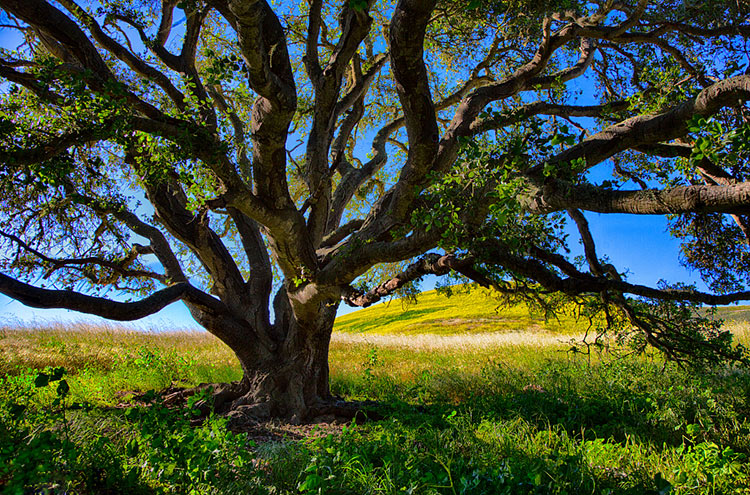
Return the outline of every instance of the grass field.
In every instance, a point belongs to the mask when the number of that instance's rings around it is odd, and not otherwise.
[[[351,493],[498,494],[507,493],[676,494],[750,493],[750,371],[733,367],[697,370],[681,369],[654,356],[619,358],[606,354],[587,356],[571,352],[568,341],[582,330],[563,320],[550,327],[519,312],[495,313],[495,308],[455,296],[445,302],[428,293],[402,315],[398,301],[340,318],[330,351],[332,392],[350,399],[368,399],[385,420],[350,426],[325,424],[299,427],[270,423],[246,435],[227,432],[223,418],[212,417],[201,426],[190,426],[191,410],[176,411],[157,406],[146,408],[121,406],[146,390],[236,379],[241,375],[231,353],[211,335],[195,332],[133,332],[114,327],[75,326],[0,330],[0,493],[228,493]],[[750,325],[739,320],[727,324],[742,343],[750,344]]]

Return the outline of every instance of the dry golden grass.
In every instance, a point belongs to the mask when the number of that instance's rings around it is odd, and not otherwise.
[[[736,341],[745,345],[750,345],[750,322],[737,322],[731,321],[724,324],[722,328],[731,331],[734,336]]]
[[[233,365],[236,361],[232,352],[215,337],[207,332],[188,330],[178,330],[140,329],[117,324],[61,323],[50,322],[45,324],[27,325],[22,328],[4,326],[0,328],[0,372],[7,372],[16,366],[38,368],[49,366],[65,366],[70,372],[85,368],[106,370],[147,349],[155,352],[180,354],[197,362]]]
[[[547,332],[529,332],[514,331],[510,332],[474,333],[463,333],[451,335],[433,334],[417,334],[413,335],[395,334],[364,334],[334,333],[332,337],[332,346],[338,346],[364,345],[382,348],[395,348],[421,352],[432,351],[455,351],[464,352],[475,351],[479,349],[513,347],[540,347],[559,346],[568,342],[572,339],[582,339],[584,335],[563,335]]]
[[[122,384],[111,383],[114,390],[126,387],[127,376],[115,378],[113,372],[131,373],[135,362],[152,354],[158,357],[162,365],[175,362],[183,363],[176,373],[185,375],[189,381],[220,381],[239,376],[239,365],[232,351],[215,337],[205,332],[195,331],[134,329],[116,324],[103,325],[50,323],[22,328],[0,327],[0,374],[13,372],[20,367],[41,369],[47,366],[64,366],[70,373],[93,372],[110,376]],[[396,379],[405,379],[429,370],[442,369],[462,372],[467,374],[478,373],[489,363],[502,362],[523,365],[550,359],[565,358],[570,348],[571,339],[579,340],[584,336],[538,331],[509,331],[485,333],[425,334],[394,334],[334,332],[330,348],[330,366],[332,378],[362,375],[363,370],[373,365],[373,352],[377,354],[375,367]],[[735,334],[738,342],[750,346],[750,323],[730,322],[724,326]],[[109,393],[103,389],[101,396],[105,397]]]

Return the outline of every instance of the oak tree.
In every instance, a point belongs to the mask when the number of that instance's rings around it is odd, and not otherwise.
[[[4,40],[0,60],[0,241],[0,292],[25,304],[43,308],[66,308],[118,320],[134,320],[183,300],[195,320],[235,351],[244,379],[216,390],[216,406],[239,418],[281,417],[298,422],[341,406],[329,392],[328,349],[338,304],[367,306],[428,274],[458,276],[551,311],[575,301],[601,333],[617,331],[635,347],[653,345],[678,361],[739,357],[728,334],[693,310],[696,305],[717,305],[750,299],[750,163],[747,5],[736,1],[422,0],[270,2],[255,0],[0,0]],[[598,251],[585,212],[667,215],[672,233],[683,242],[683,263],[700,271],[711,292],[675,285],[646,286],[632,283]],[[576,227],[585,256],[570,255],[567,225]]]

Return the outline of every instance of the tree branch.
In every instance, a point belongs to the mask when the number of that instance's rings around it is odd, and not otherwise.
[[[391,67],[403,113],[409,144],[409,151],[406,162],[401,171],[398,182],[391,197],[394,204],[389,208],[396,217],[403,216],[404,208],[410,204],[416,192],[412,189],[415,183],[420,182],[435,158],[439,138],[439,134],[427,71],[424,61],[424,39],[427,25],[436,2],[430,1],[400,0],[397,5],[393,15],[389,32],[389,47],[391,55]]]
[[[90,15],[72,0],[60,0],[60,4],[64,6],[70,13],[80,20],[81,24],[87,26],[94,40],[101,45],[110,53],[127,64],[134,72],[159,85],[179,109],[185,109],[184,96],[163,73],[148,65],[109,36],[103,31],[94,17]]]
[[[443,255],[428,253],[391,279],[366,292],[361,291],[349,286],[343,290],[341,298],[347,305],[358,307],[367,307],[379,301],[383,298],[395,292],[406,284],[429,274],[438,275],[444,275],[452,270],[463,272],[473,264],[473,259],[457,260],[453,254]]]
[[[124,277],[145,278],[155,279],[163,283],[167,283],[167,277],[157,273],[145,270],[133,270],[126,267],[140,254],[138,248],[134,245],[129,255],[123,262],[119,263],[105,259],[91,256],[83,258],[52,258],[35,249],[15,235],[0,231],[0,236],[4,237],[16,244],[25,251],[35,256],[41,260],[52,265],[45,273],[44,278],[48,278],[53,272],[62,268],[85,265],[96,265],[107,268]],[[98,279],[95,283],[101,283]]]
[[[639,115],[623,121],[585,139],[579,143],[546,161],[546,164],[569,164],[578,160],[584,160],[587,169],[624,150],[643,145],[649,145],[671,140],[683,136],[687,133],[687,123],[694,115],[705,116],[712,115],[723,107],[736,105],[746,99],[750,99],[750,76],[744,75],[730,78],[716,83],[702,90],[697,97],[687,101],[668,111],[657,115]],[[531,168],[527,173],[531,175],[540,176],[545,164],[540,164]]]
[[[320,244],[321,249],[329,248],[334,246],[339,242],[358,230],[365,221],[362,219],[354,219],[338,228],[325,237],[323,239]]]
[[[589,225],[585,217],[581,211],[576,209],[568,209],[567,213],[575,222],[584,246],[584,250],[587,261],[589,265],[590,272],[595,276],[599,277],[604,274],[604,270],[598,258],[593,237],[590,232]]]
[[[103,298],[90,296],[67,290],[51,290],[39,288],[16,280],[0,273],[0,293],[20,302],[27,306],[38,308],[52,308],[67,309],[103,317],[109,319],[121,321],[132,321],[155,313],[171,303],[184,298],[187,294],[195,289],[187,283],[179,283],[161,290],[139,301],[133,302],[118,302]]]
[[[529,193],[520,199],[522,205],[526,210],[537,214],[541,214],[574,208],[602,213],[659,214],[698,213],[725,213],[746,214],[750,213],[750,181],[730,186],[720,185],[704,185],[680,186],[662,190],[614,190],[588,184],[575,185],[565,181],[549,179],[541,185],[532,185]]]
[[[492,118],[478,118],[470,125],[471,135],[478,135],[488,131],[502,128],[522,121],[533,115],[549,115],[567,117],[586,117],[601,118],[610,113],[627,109],[629,105],[627,101],[621,100],[599,105],[593,105],[587,106],[555,104],[544,101],[537,101],[523,105],[514,109],[511,113]]]

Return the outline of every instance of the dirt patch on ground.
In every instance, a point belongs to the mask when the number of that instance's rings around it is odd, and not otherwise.
[[[270,442],[296,441],[311,438],[317,438],[341,434],[345,426],[351,423],[351,421],[342,421],[330,418],[324,418],[308,424],[304,424],[296,425],[276,420],[261,422],[254,425],[248,425],[238,428],[232,428],[233,433],[246,433],[249,439],[258,444]]]

